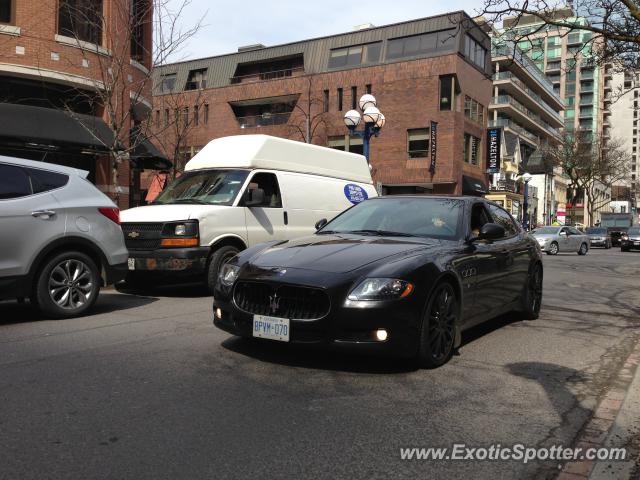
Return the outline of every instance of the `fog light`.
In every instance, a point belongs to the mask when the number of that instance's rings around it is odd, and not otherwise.
[[[220,308],[216,308],[215,311],[215,318],[217,319],[221,319],[222,317],[222,310]]]
[[[386,330],[384,329],[378,329],[376,332],[376,336],[377,340],[381,341],[385,341],[386,340],[388,335]]]

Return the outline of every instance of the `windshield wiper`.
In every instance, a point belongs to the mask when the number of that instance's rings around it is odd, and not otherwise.
[[[410,237],[416,237],[416,235],[411,234],[402,232],[390,231],[385,230],[369,229],[364,229],[362,230],[357,230],[341,232],[338,233],[361,234],[365,234],[363,235],[369,234],[381,236],[387,236]]]
[[[192,198],[187,198],[183,199],[178,199],[169,203],[173,204],[193,204],[210,205],[209,203],[198,199]]]

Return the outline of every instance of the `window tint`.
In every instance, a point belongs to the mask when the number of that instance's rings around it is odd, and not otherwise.
[[[487,215],[486,210],[483,204],[480,203],[473,205],[471,219],[470,228],[472,235],[479,235],[480,231],[485,224],[490,222],[490,221]]]
[[[29,169],[26,169],[30,176],[33,190],[33,193],[39,193],[48,191],[59,188],[67,184],[68,180],[68,176],[63,174],[44,170],[27,168]]]
[[[582,233],[578,230],[576,228],[570,227],[568,229],[570,234],[575,235],[582,235]]]
[[[515,223],[510,215],[506,211],[501,208],[494,205],[489,205],[490,212],[493,218],[494,223],[503,226],[505,230],[505,236],[509,237],[517,234],[519,229]]]
[[[259,188],[264,190],[264,200],[263,204],[258,206],[269,208],[282,208],[282,202],[277,179],[275,174],[264,172],[262,173],[258,173],[254,175],[249,184],[250,188]]]
[[[31,194],[31,187],[27,173],[21,168],[14,166],[0,164],[0,199],[9,199],[27,196]]]

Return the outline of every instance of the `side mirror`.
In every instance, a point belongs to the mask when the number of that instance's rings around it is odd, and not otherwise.
[[[505,229],[500,225],[493,223],[485,223],[482,227],[478,236],[472,240],[493,240],[503,238],[505,235]]]
[[[558,233],[560,234],[558,235],[562,236],[566,236],[568,235],[566,231],[562,231]]]
[[[329,221],[325,218],[323,218],[316,222],[315,227],[316,231],[317,231],[324,227],[328,222]]]
[[[265,194],[264,190],[259,188],[253,189],[248,189],[245,195],[244,206],[248,207],[255,206],[264,205]]]

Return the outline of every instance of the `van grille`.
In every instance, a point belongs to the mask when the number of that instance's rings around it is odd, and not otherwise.
[[[130,250],[151,250],[160,247],[161,235],[164,223],[122,223],[121,225],[126,246]]]
[[[312,319],[320,319],[328,314],[330,307],[330,301],[328,295],[322,290],[314,288],[285,285],[275,285],[259,282],[238,282],[234,291],[234,301],[241,310],[253,314],[281,317],[282,318],[311,320]]]

